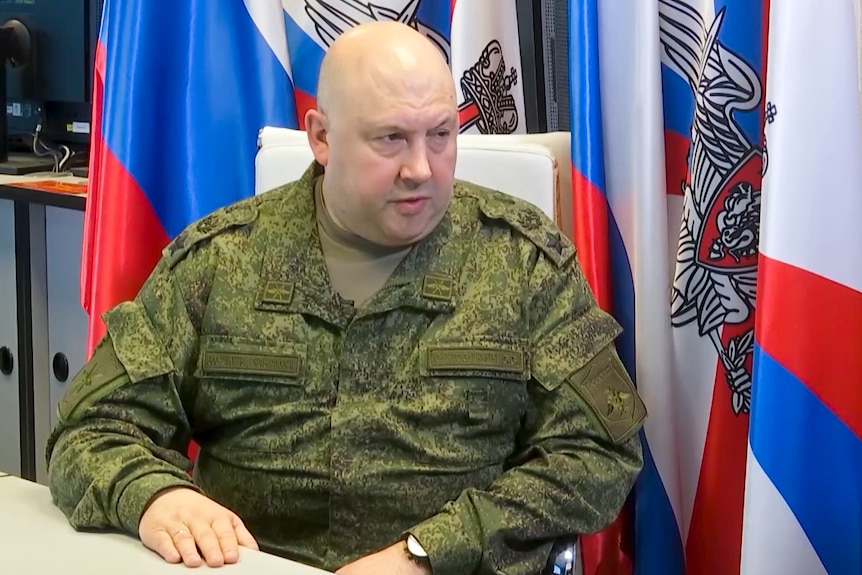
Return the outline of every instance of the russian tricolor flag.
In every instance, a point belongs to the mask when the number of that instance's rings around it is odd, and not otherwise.
[[[570,0],[572,120],[576,238],[582,264],[602,306],[611,311],[625,329],[617,344],[622,358],[644,398],[650,414],[644,428],[645,466],[634,495],[634,573],[641,575],[731,575],[739,570],[753,346],[761,163],[766,0]],[[625,551],[625,530],[620,531],[620,548]],[[622,559],[617,570],[627,569]]]
[[[668,238],[663,149],[657,0],[572,0],[569,5],[573,186],[575,241],[584,273],[602,308],[611,311],[625,329],[617,343],[619,355],[647,401],[652,400],[650,381],[670,381],[670,329],[667,298],[669,290]],[[632,508],[628,505],[618,519],[602,533],[582,539],[585,573],[601,575],[622,575],[638,569],[637,555],[633,566],[634,538]],[[642,500],[649,510],[650,526],[643,534],[673,541],[673,534],[678,532],[664,496],[663,505],[656,505],[657,495],[651,492]],[[647,471],[642,476],[663,494],[653,463],[647,451]],[[672,420],[653,428],[672,437]],[[649,421],[662,421],[660,410],[652,407]]]
[[[754,389],[750,429],[742,562],[742,575],[838,575],[862,573],[862,260],[862,138],[855,20],[851,0],[794,0],[790,2],[772,2],[769,27],[770,40],[767,91],[767,167],[764,178]]]
[[[105,0],[96,57],[90,169],[82,271],[82,301],[90,316],[88,353],[105,331],[100,314],[119,302],[133,297],[158,260],[162,248],[187,225],[216,209],[253,194],[257,130],[265,125],[294,127],[297,121],[287,53],[283,11],[280,0]]]

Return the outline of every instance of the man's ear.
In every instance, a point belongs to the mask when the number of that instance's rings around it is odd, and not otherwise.
[[[315,159],[319,164],[325,167],[328,162],[329,151],[328,134],[328,118],[322,113],[314,109],[310,109],[306,112],[305,119],[305,127],[309,144]]]

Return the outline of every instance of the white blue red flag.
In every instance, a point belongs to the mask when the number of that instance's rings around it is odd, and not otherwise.
[[[280,0],[182,0],[105,0],[96,55],[90,170],[82,268],[82,303],[90,315],[88,354],[105,331],[100,314],[119,302],[133,298],[158,259],[162,248],[187,225],[216,209],[253,194],[257,130],[265,125],[296,126],[296,116]]]
[[[576,238],[581,261],[602,306],[610,310],[625,328],[617,346],[650,411],[644,430],[645,466],[634,493],[634,573],[639,575],[732,574],[739,572],[746,451],[754,342],[755,297],[761,176],[765,0],[571,0],[573,178]]]
[[[580,0],[570,3],[570,45],[574,215],[576,238],[581,264],[602,308],[612,312],[625,329],[616,346],[625,365],[647,400],[653,402],[651,382],[671,380],[671,340],[668,296],[670,279],[669,240],[664,166],[661,80],[659,64],[659,12],[657,0],[620,1],[602,0]],[[602,575],[631,574],[639,563],[635,548],[633,508],[630,501],[614,524],[598,535],[583,539],[585,571]],[[660,515],[648,527],[675,532],[675,526],[661,523]],[[674,434],[670,427],[657,426],[667,440]],[[652,492],[643,501],[652,501]]]
[[[763,180],[760,263],[753,388],[745,504],[742,561],[742,575],[839,575],[862,572],[862,315],[862,131],[855,22],[851,0],[795,0],[791,2],[772,2],[769,26],[770,43],[767,86],[766,127],[767,168]]]

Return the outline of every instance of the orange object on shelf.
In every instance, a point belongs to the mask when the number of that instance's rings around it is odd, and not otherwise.
[[[20,181],[3,185],[18,187],[25,189],[57,193],[71,194],[76,195],[84,195],[87,191],[87,184],[83,182],[69,182],[57,180],[40,180],[36,181]]]

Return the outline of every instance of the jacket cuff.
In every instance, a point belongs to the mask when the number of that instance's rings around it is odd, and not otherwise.
[[[480,545],[469,537],[453,505],[449,503],[442,512],[411,528],[403,535],[412,534],[427,552],[433,575],[464,575],[475,572],[481,558],[482,551]]]
[[[140,519],[147,506],[156,494],[166,489],[174,487],[185,487],[200,492],[201,490],[189,480],[182,479],[170,473],[150,473],[130,482],[121,493],[117,506],[117,514],[121,527],[128,532],[138,537]]]

